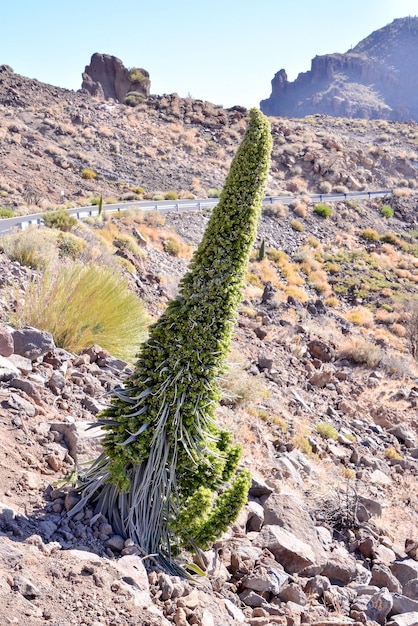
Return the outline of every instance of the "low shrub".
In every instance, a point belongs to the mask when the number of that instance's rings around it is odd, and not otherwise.
[[[381,361],[384,353],[373,341],[361,336],[349,338],[341,347],[339,353],[341,357],[358,364],[367,366],[374,369]]]
[[[7,207],[0,207],[0,218],[9,218],[14,217],[15,214],[11,208]]]
[[[83,253],[87,249],[87,244],[85,240],[77,236],[70,233],[64,233],[60,235],[57,241],[58,250],[60,257],[68,257],[74,260],[78,259]]]
[[[168,191],[164,194],[164,200],[176,200],[178,199],[178,195],[176,191],[172,190]]]
[[[45,225],[49,228],[55,228],[64,231],[70,231],[77,223],[77,218],[71,215],[64,209],[58,209],[60,210],[44,212],[43,216],[43,220]]]
[[[327,219],[331,216],[332,212],[332,208],[329,205],[320,203],[315,205],[314,209],[314,213],[321,217],[325,219]]]
[[[57,261],[58,255],[56,245],[56,232],[43,229],[41,230],[35,227],[28,227],[24,231],[0,238],[0,250],[4,252],[9,258],[18,262],[22,265],[34,269],[43,269],[49,264]]]
[[[298,232],[303,232],[305,228],[303,224],[298,220],[297,221],[296,219],[291,221],[290,225],[292,229]]]
[[[363,239],[367,241],[378,241],[380,237],[378,232],[375,230],[371,228],[367,228],[367,229],[362,230],[360,234]]]
[[[381,206],[381,211],[380,211],[382,216],[388,218],[392,218],[394,215],[394,211],[389,205],[385,204]]]
[[[337,440],[338,438],[338,431],[330,423],[323,421],[325,422],[319,422],[316,426],[316,432],[322,436],[323,438],[328,439]]]
[[[21,310],[17,311],[16,315],[21,324],[27,324],[51,333],[57,345],[75,354],[96,343],[116,357],[132,361],[139,348],[140,342],[145,339],[148,321],[148,317],[141,303],[135,294],[129,291],[127,283],[115,269],[97,265],[75,263],[70,266],[58,266],[57,270],[48,269],[28,286],[25,293]]]
[[[97,173],[93,170],[88,168],[86,168],[82,170],[81,174],[83,179],[89,180],[93,180],[97,177]]]

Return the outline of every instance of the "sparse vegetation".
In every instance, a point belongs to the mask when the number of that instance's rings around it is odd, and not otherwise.
[[[96,172],[93,170],[88,168],[84,168],[86,169],[83,169],[81,174],[83,179],[90,180],[94,180],[97,176],[97,172]]]
[[[338,438],[338,432],[334,426],[327,422],[319,422],[316,426],[316,432],[321,435],[324,439],[328,439],[337,440]]]
[[[77,223],[77,218],[71,215],[66,210],[60,209],[58,210],[45,212],[43,215],[43,220],[45,225],[49,228],[55,228],[64,231],[70,231]]]
[[[332,212],[332,208],[329,205],[320,203],[314,206],[314,213],[325,219],[327,219],[331,216]]]
[[[126,281],[112,268],[94,265],[75,263],[69,266],[59,266],[55,269],[47,269],[27,287],[21,307],[16,312],[15,321],[48,331],[52,334],[57,345],[73,353],[77,353],[97,342],[112,354],[129,361],[133,360],[137,350],[138,342],[146,338],[148,318],[142,305],[136,296],[128,289]]]
[[[394,212],[392,208],[389,205],[385,204],[381,207],[381,215],[386,218],[391,218],[394,216]]]

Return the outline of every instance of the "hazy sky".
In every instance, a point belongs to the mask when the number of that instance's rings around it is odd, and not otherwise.
[[[9,64],[17,73],[55,85],[76,90],[81,87],[81,75],[94,51],[118,56],[127,67],[138,66],[150,71],[151,94],[177,93],[181,96],[191,96],[228,107],[233,105],[256,106],[271,94],[271,80],[277,71],[284,67],[290,80],[294,80],[299,72],[308,71],[313,56],[336,52],[345,52],[372,32],[386,25],[396,18],[418,14],[417,0],[260,0],[150,0],[146,2],[139,0],[74,0],[70,2],[53,0],[3,0],[1,11],[0,64]]]

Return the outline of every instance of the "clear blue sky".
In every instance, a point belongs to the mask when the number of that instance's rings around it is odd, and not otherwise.
[[[258,106],[260,100],[269,97],[273,75],[283,67],[292,81],[299,72],[309,71],[311,59],[316,55],[346,51],[372,32],[386,25],[396,18],[418,14],[417,0],[277,0],[195,0],[120,0],[113,2],[106,0],[3,0],[1,12],[0,64],[9,64],[17,73],[55,85],[75,90],[81,88],[81,74],[94,51],[118,56],[127,67],[138,66],[150,71],[151,94],[177,93],[181,96],[191,96],[228,107],[233,105]]]

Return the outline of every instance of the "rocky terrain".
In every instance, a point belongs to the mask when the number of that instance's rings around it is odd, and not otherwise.
[[[253,253],[217,417],[244,447],[242,463],[254,476],[247,504],[237,522],[206,554],[183,556],[207,574],[184,579],[166,572],[128,538],[118,536],[101,512],[88,507],[72,514],[79,496],[72,488],[78,468],[98,455],[101,440],[88,427],[133,367],[96,344],[76,355],[58,347],[48,332],[25,326],[19,316],[33,278],[40,275],[48,257],[58,268],[74,261],[101,263],[122,271],[154,320],[171,300],[208,220],[208,213],[143,214],[133,210],[76,224],[67,233],[51,228],[31,228],[0,240],[0,602],[3,624],[70,626],[221,626],[226,625],[339,626],[416,626],[418,622],[418,420],[418,318],[416,314],[418,263],[416,124],[313,116],[302,119],[272,118],[274,145],[269,191],[297,195],[289,208],[277,202],[265,207]],[[16,212],[78,204],[103,196],[108,200],[163,196],[166,191],[197,197],[218,193],[245,126],[246,110],[240,107],[227,110],[207,102],[170,96],[150,96],[135,108],[85,93],[62,90],[18,75],[4,65],[0,72],[0,193],[2,206]],[[324,206],[313,204],[306,193],[381,188],[394,190],[385,197],[361,202],[347,199]]]
[[[351,295],[342,296],[338,308],[329,306],[306,282],[306,301],[282,296],[272,274],[257,286],[251,278],[266,262],[252,259],[229,368],[218,418],[244,446],[243,464],[254,475],[248,503],[233,528],[209,551],[194,560],[207,574],[188,581],[168,574],[128,539],[116,535],[105,517],[88,507],[71,516],[79,496],[71,490],[71,474],[98,454],[99,441],[86,429],[107,401],[107,394],[129,374],[129,366],[95,345],[76,356],[56,347],[48,332],[10,326],[8,320],[16,299],[23,296],[33,270],[0,255],[2,327],[0,333],[0,594],[5,624],[104,625],[249,625],[318,626],[354,624],[409,626],[418,624],[418,508],[417,491],[418,449],[417,425],[418,371],[407,340],[391,334],[379,335],[377,323],[368,329],[350,321]],[[145,246],[134,285],[152,313],[157,316],[174,292],[188,260],[165,254],[155,233]],[[328,221],[310,213],[304,218],[306,233],[290,228],[291,215],[265,214],[260,225],[257,249],[262,240],[294,257],[313,235],[335,246],[345,214],[341,207]],[[154,228],[161,236],[169,230],[192,247],[201,239],[207,214],[170,214]],[[414,228],[414,200],[398,198],[392,228],[397,231]],[[383,230],[385,221],[371,202],[360,223]],[[120,232],[132,231],[130,220],[116,219]],[[356,248],[356,230],[352,229],[350,248]]]
[[[374,32],[344,54],[337,53],[317,56],[312,60],[310,71],[299,74],[295,81],[289,82],[285,70],[281,69],[272,80],[272,92],[269,98],[260,103],[261,110],[268,115],[296,117],[317,114],[324,114],[339,117],[394,120],[406,122],[410,120],[418,121],[418,101],[413,87],[418,70],[415,60],[418,43],[418,18],[412,16],[395,20],[390,24]]]
[[[148,97],[137,106],[133,107],[100,97],[93,97],[84,90],[77,92],[61,89],[15,74],[9,66],[0,66],[0,205],[22,213],[61,206],[88,204],[102,195],[106,202],[147,198],[163,198],[168,191],[179,197],[204,197],[217,194],[222,186],[232,157],[245,129],[246,110],[241,106],[229,109],[199,100],[179,98],[176,94]],[[385,120],[346,119],[317,115],[301,119],[271,118],[274,145],[272,166],[267,192],[272,195],[287,193],[320,193],[417,187],[418,128],[415,122],[402,124]]]

